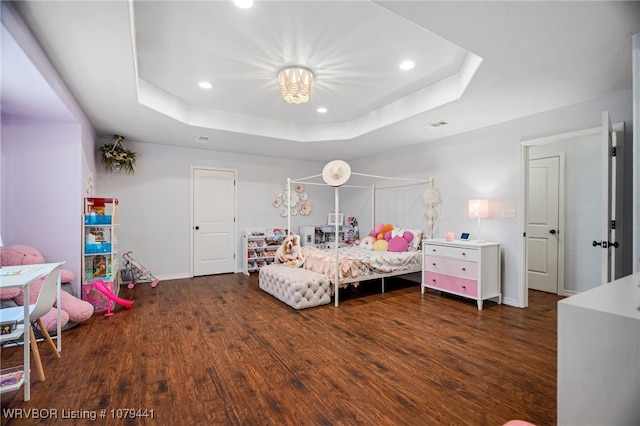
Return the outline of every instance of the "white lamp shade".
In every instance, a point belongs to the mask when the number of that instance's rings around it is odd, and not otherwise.
[[[488,199],[473,199],[469,201],[469,217],[474,219],[483,218],[488,218],[488,210],[489,212],[488,203]]]

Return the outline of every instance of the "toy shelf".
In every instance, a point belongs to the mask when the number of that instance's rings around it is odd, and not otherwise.
[[[286,235],[286,231],[276,228],[253,228],[244,230],[243,237],[243,273],[248,276],[252,272],[257,272],[262,267],[274,263],[276,251],[280,244],[277,242]]]
[[[83,250],[82,263],[82,299],[90,302],[94,307],[94,312],[107,311],[114,308],[115,302],[109,300],[101,293],[94,289],[92,282],[96,280],[102,280],[108,288],[117,294],[119,289],[118,257],[117,259],[118,249],[115,228],[118,223],[118,200],[114,198],[105,198],[87,197],[84,201],[82,243]]]

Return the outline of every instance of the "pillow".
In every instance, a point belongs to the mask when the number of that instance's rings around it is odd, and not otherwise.
[[[422,240],[423,236],[423,231],[420,229],[405,229],[408,231],[412,232],[414,236],[414,238],[409,244],[408,251],[416,251],[421,249]]]

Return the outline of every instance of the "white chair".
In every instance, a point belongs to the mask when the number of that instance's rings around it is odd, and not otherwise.
[[[41,317],[50,311],[56,301],[56,297],[57,283],[62,264],[56,267],[47,275],[41,288],[36,303],[29,306],[29,333],[31,345],[30,345],[36,365],[37,370],[41,381],[45,381],[45,377],[41,359],[33,327],[34,323],[37,323],[39,329],[58,359],[60,355],[51,337],[41,321]],[[20,324],[24,324],[24,309],[22,306],[14,307],[0,309],[0,321],[16,321]]]

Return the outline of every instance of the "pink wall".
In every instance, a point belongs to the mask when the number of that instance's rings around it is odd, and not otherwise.
[[[4,245],[25,244],[37,248],[48,261],[67,261],[65,268],[79,276],[80,268],[81,221],[83,189],[79,167],[82,153],[81,128],[79,124],[54,122],[30,118],[9,116],[3,116],[2,164],[2,196],[1,200],[2,236]],[[74,288],[78,286],[79,280],[75,279]]]
[[[80,284],[81,244],[81,215],[88,174],[95,172],[95,132],[81,108],[19,15],[9,3],[2,1],[0,19],[5,36],[2,47],[7,48],[7,43],[15,43],[11,72],[3,74],[3,83],[12,84],[11,77],[18,78],[20,84],[26,84],[34,90],[26,91],[1,115],[2,126],[0,133],[0,229],[4,245],[25,244],[36,247],[48,261],[66,261],[65,268],[75,272],[74,291],[79,295]],[[24,76],[35,76],[29,81],[24,81]],[[14,111],[13,116],[6,111]]]

